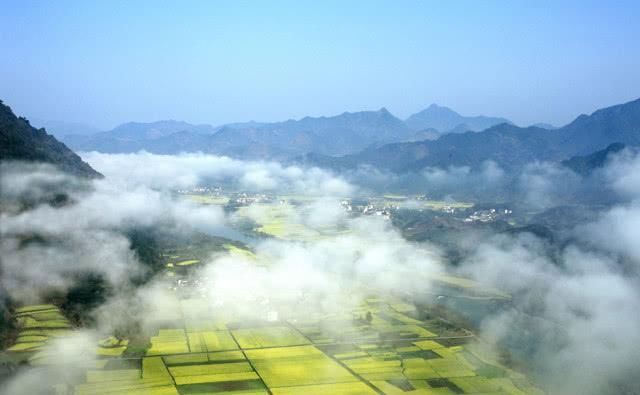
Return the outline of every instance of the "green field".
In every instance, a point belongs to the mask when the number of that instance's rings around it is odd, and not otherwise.
[[[350,311],[325,315],[309,315],[277,323],[257,323],[247,326],[232,322],[234,317],[220,317],[211,312],[203,298],[184,299],[174,305],[180,310],[168,315],[183,318],[183,327],[159,328],[149,338],[151,346],[143,357],[136,359],[120,359],[130,342],[110,337],[102,339],[97,346],[97,361],[88,365],[84,380],[74,387],[73,395],[130,394],[136,395],[231,394],[406,394],[542,394],[521,375],[485,357],[469,342],[474,340],[471,335],[460,334],[456,345],[450,345],[450,336],[444,343],[429,322],[416,319],[416,306],[403,301],[378,297],[369,297]],[[55,336],[64,336],[70,329],[51,329],[49,322],[62,322],[64,318],[56,307],[45,306],[40,308],[26,307],[17,313],[23,326],[12,354],[29,353],[33,364],[56,363],[56,354],[45,348],[55,330]],[[372,313],[369,321],[363,319],[367,312]]]
[[[286,240],[301,241],[309,242],[321,239],[325,237],[334,235],[340,232],[338,229],[314,229],[300,222],[300,220],[297,209],[289,203],[257,203],[250,206],[241,207],[237,212],[239,216],[249,218],[258,224],[254,231],[270,236]]]
[[[197,194],[191,194],[189,195],[185,195],[186,197],[194,202],[201,204],[207,204],[224,206],[229,202],[229,198],[224,196],[201,195]]]
[[[255,254],[251,251],[245,248],[241,248],[236,246],[232,244],[224,244],[224,246],[232,256],[243,258],[251,260],[256,260],[257,258]]]
[[[182,300],[180,315],[215,324],[219,330],[202,331],[178,328],[159,329],[151,339],[152,346],[141,360],[142,369],[89,370],[85,383],[76,386],[76,394],[90,395],[123,393],[128,394],[312,394],[493,394],[541,394],[523,376],[487,359],[465,343],[473,340],[473,336],[463,332],[458,336],[460,345],[447,346],[450,337],[443,343],[428,321],[421,321],[415,317],[416,307],[406,302],[370,296],[350,312],[301,317],[280,323],[236,328],[231,318],[215,317],[199,299]],[[361,319],[365,312],[372,312],[371,322]],[[104,339],[108,343],[113,344],[113,339]]]
[[[289,387],[348,382],[358,382],[357,378],[346,369],[313,346],[301,346],[299,347],[287,347],[270,349],[250,350],[246,352],[247,358],[251,360],[255,368],[269,388]]]
[[[190,260],[185,260],[174,263],[174,266],[188,266],[199,263],[201,261],[194,259]]]
[[[440,317],[424,313],[425,309],[399,297],[379,295],[363,285],[344,301],[344,306],[327,313],[304,307],[295,312],[279,307],[277,301],[267,301],[263,308],[265,317],[249,320],[230,309],[219,308],[202,294],[178,291],[171,293],[139,339],[121,339],[110,336],[100,340],[96,346],[96,360],[87,364],[84,378],[73,386],[73,395],[127,394],[131,395],[292,394],[492,394],[542,394],[525,377],[486,357],[472,345],[478,340],[467,330],[455,326]],[[8,353],[24,356],[33,365],[56,364],[60,357],[48,346],[52,339],[68,335],[73,328],[55,305],[36,305],[17,308],[16,316],[19,332]],[[317,230],[298,223],[291,203],[242,206],[237,213],[252,218],[257,224],[257,231],[283,239],[310,242],[335,234],[337,230]],[[180,247],[164,251],[165,272],[176,279],[191,279],[208,256],[205,248]],[[495,290],[486,290],[473,281],[444,274],[435,274],[427,280],[470,297],[509,298]],[[225,243],[214,254],[227,254],[268,270],[268,257],[260,256],[239,244]],[[445,202],[423,202],[437,210],[453,204]],[[405,196],[385,196],[387,202],[405,201]],[[267,312],[278,312],[275,319],[267,320]]]
[[[238,344],[244,349],[287,346],[296,345],[309,344],[309,341],[297,331],[289,327],[283,326],[277,326],[275,327],[266,327],[245,329],[233,330],[233,335],[237,340]]]
[[[56,305],[46,304],[17,307],[15,311],[16,323],[18,333],[14,344],[6,350],[19,359],[30,359],[33,363],[44,364],[52,361],[50,358],[45,358],[46,353],[46,349],[52,339],[59,337],[68,335],[71,329],[71,325]]]
[[[209,352],[235,349],[239,348],[228,331],[204,331],[202,332],[192,332],[188,333],[188,336],[190,352]]]

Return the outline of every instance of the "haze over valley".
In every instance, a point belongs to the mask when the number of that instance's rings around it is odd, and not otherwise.
[[[554,3],[545,8],[503,2],[438,4],[428,2],[325,4],[192,2],[186,4],[9,2],[0,20],[0,47],[7,56],[0,74],[0,395],[412,394],[640,395],[640,246],[640,66],[636,4]]]

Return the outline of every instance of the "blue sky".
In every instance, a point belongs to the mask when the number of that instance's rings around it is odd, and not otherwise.
[[[538,122],[566,123],[579,114],[640,97],[640,1],[593,2],[589,1],[440,1],[271,1],[267,2],[213,1],[0,1],[0,98],[18,113],[27,117],[87,123],[106,129],[123,122],[174,119],[213,124],[249,120],[272,121],[386,107],[402,118],[435,102],[469,115],[480,114],[505,116],[522,125]]]

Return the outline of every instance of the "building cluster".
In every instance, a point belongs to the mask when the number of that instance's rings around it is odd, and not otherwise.
[[[387,219],[391,218],[392,211],[396,207],[378,207],[375,205],[368,202],[362,204],[358,204],[348,200],[341,201],[341,205],[345,211],[352,214],[369,215],[382,216]]]
[[[182,278],[174,281],[171,289],[183,295],[192,295],[197,294],[203,297],[207,295],[207,288],[205,285],[207,282],[206,278],[201,280],[197,278],[187,279],[189,278]]]
[[[223,188],[219,186],[206,187],[204,186],[200,186],[187,189],[178,189],[177,192],[181,194],[207,194],[215,196],[221,196],[223,193]]]
[[[272,201],[271,197],[265,194],[257,194],[259,193],[254,194],[243,192],[236,195],[231,199],[231,203],[234,203],[238,205],[250,205],[254,203],[267,203]]]
[[[443,212],[450,214],[455,214],[456,211],[454,207],[448,206],[444,206],[442,209]]]
[[[475,211],[470,215],[464,219],[464,222],[491,222],[496,220],[501,217],[510,215],[514,212],[509,209],[499,209],[491,209]]]
[[[364,215],[371,215],[382,216],[388,219],[390,218],[392,209],[388,207],[379,208],[374,206],[370,204],[365,207],[362,211],[363,216]]]

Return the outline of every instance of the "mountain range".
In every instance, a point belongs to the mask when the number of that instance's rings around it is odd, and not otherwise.
[[[361,165],[369,165],[398,172],[415,171],[428,167],[468,166],[474,168],[481,166],[483,162],[490,160],[507,169],[515,169],[535,161],[560,161],[579,155],[587,155],[604,148],[613,143],[621,143],[631,146],[640,146],[640,98],[630,102],[598,110],[590,115],[581,115],[564,127],[549,130],[533,126],[525,128],[506,123],[499,124],[480,132],[467,132],[460,134],[449,133],[435,140],[395,143],[367,149],[355,154],[334,157],[313,153],[300,157],[298,161],[319,166],[337,169],[352,168]]]
[[[94,178],[103,176],[86,163],[76,154],[43,129],[35,129],[26,119],[17,117],[9,107],[0,101],[0,160],[13,160],[29,162],[43,162],[51,164],[66,172],[83,177]]]
[[[601,109],[589,115],[581,115],[568,125],[552,130],[536,126],[520,127],[506,121],[479,131],[455,132],[459,125],[443,133],[434,126],[445,129],[461,120],[471,127],[502,121],[502,118],[482,117],[464,117],[446,108],[433,105],[403,122],[385,109],[342,114],[330,117],[310,117],[273,123],[246,122],[215,127],[176,121],[162,121],[150,123],[126,123],[110,131],[86,135],[66,135],[61,138],[72,148],[79,151],[95,150],[109,153],[146,151],[163,154],[173,154],[181,152],[202,152],[241,158],[283,160],[340,170],[366,165],[398,172],[419,171],[427,167],[468,166],[475,169],[490,160],[507,170],[516,169],[535,161],[563,161],[575,156],[587,156],[616,142],[630,146],[640,146],[640,98],[630,102]],[[2,105],[2,143],[0,147],[3,158],[47,161],[85,175],[95,175],[91,169],[74,154],[42,129],[33,128],[26,119],[16,117],[8,106]],[[608,152],[594,158],[575,159],[575,166],[590,166]],[[618,144],[608,150],[619,149]]]
[[[352,154],[367,148],[378,147],[387,143],[438,139],[442,134],[463,132],[469,130],[477,131],[496,124],[510,121],[502,118],[480,116],[465,117],[445,107],[432,105],[425,110],[411,116],[404,122],[384,108],[377,111],[348,112],[330,117],[306,117],[298,120],[270,123],[250,122],[229,124],[216,127],[208,125],[193,125],[185,122],[171,121],[162,121],[150,123],[126,123],[110,131],[91,134],[67,134],[62,136],[63,141],[77,151],[97,151],[111,153],[146,151],[165,154],[173,154],[181,152],[200,152],[227,155],[244,158],[286,159],[312,152],[324,155],[336,156]]]

